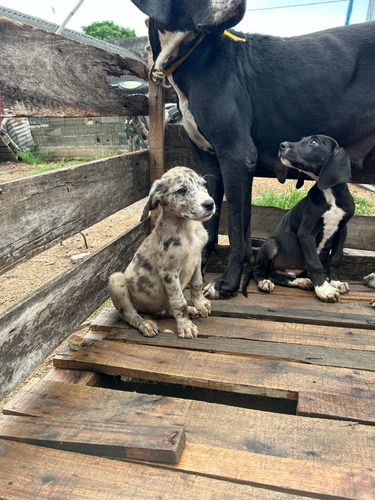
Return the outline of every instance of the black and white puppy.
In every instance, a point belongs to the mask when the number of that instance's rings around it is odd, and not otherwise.
[[[305,175],[317,181],[305,197],[296,204],[282,219],[272,237],[265,241],[258,253],[253,274],[260,290],[266,292],[271,292],[276,284],[315,290],[316,295],[324,302],[335,302],[340,300],[340,295],[349,292],[348,284],[339,281],[339,271],[343,248],[347,232],[347,223],[354,213],[355,205],[347,185],[351,172],[350,161],[346,152],[330,137],[322,135],[315,135],[303,138],[300,142],[282,142],[279,147],[279,158],[285,166],[297,169]],[[243,292],[246,296],[246,290],[251,274],[249,273],[244,279]],[[324,266],[327,266],[327,280],[324,271]]]

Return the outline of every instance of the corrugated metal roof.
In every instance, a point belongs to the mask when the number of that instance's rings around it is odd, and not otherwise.
[[[61,35],[73,40],[88,44],[104,50],[118,54],[124,57],[128,57],[133,59],[142,60],[139,56],[132,52],[115,44],[92,37],[83,33],[80,33],[76,31],[65,28],[61,34]],[[43,29],[52,33],[56,33],[59,25],[17,11],[0,5],[0,15],[34,27]]]

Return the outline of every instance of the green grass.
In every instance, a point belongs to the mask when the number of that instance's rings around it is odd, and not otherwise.
[[[50,171],[72,166],[87,162],[109,157],[119,154],[112,151],[106,152],[100,155],[89,158],[83,158],[71,160],[67,160],[53,161],[51,159],[55,153],[51,151],[46,154],[40,155],[38,153],[31,151],[19,151],[18,154],[22,161],[34,167],[30,170],[29,175],[34,175],[44,173]]]
[[[291,208],[301,199],[307,194],[308,190],[306,189],[299,189],[291,188],[287,191],[283,192],[277,192],[272,188],[269,190],[260,192],[253,201],[253,205],[264,206],[273,206],[287,210]],[[352,193],[356,207],[355,211],[356,215],[375,215],[375,207],[365,198],[360,197],[354,193]]]
[[[291,188],[289,190],[282,192],[277,192],[272,188],[269,190],[260,192],[258,196],[257,195],[253,201],[253,205],[266,206],[272,206],[288,210],[294,206],[297,202],[307,195],[308,189],[299,189],[299,190]]]

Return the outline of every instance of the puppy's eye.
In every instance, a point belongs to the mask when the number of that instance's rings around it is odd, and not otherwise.
[[[182,187],[178,189],[174,192],[178,195],[183,196],[186,194],[186,188],[184,187]]]
[[[309,145],[312,146],[317,146],[318,144],[318,143],[317,139],[312,139],[309,141]]]

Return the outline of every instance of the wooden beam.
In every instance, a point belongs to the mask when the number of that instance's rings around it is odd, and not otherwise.
[[[147,96],[128,97],[110,85],[105,78],[110,75],[120,76],[130,73],[147,80],[147,68],[140,60],[128,58],[36,28],[0,16],[0,45],[1,61],[0,84],[2,96],[2,117],[20,116],[47,117],[114,116],[148,114]]]
[[[348,234],[345,243],[345,247],[348,248],[375,251],[375,216],[370,216],[355,215],[348,221]],[[263,239],[269,238],[274,232],[281,219],[289,211],[276,207],[256,206],[255,204],[252,208],[251,225],[251,231],[252,237]],[[219,234],[228,234],[227,204],[224,200],[221,212]]]
[[[163,86],[154,82],[150,78],[149,83],[149,120],[150,124],[148,137],[149,149],[150,179],[150,186],[157,179],[161,177],[165,171],[165,90]],[[155,209],[151,214],[151,228],[155,226],[156,221],[159,211]]]
[[[54,357],[54,365],[61,368],[79,369],[97,371],[108,374],[190,386],[214,389],[242,394],[248,394],[296,400],[299,392],[319,392],[336,394],[355,395],[357,391],[361,391],[362,397],[369,399],[375,396],[371,388],[375,383],[375,372],[337,367],[312,365],[287,360],[269,359],[261,356],[257,358],[234,355],[218,354],[188,350],[189,342],[179,341],[186,345],[185,350],[151,345],[125,344],[104,339],[77,351],[71,351],[67,346]]]
[[[19,383],[40,363],[77,327],[108,298],[107,281],[110,273],[125,269],[139,245],[149,233],[149,218],[110,243],[65,273],[50,281],[30,295],[26,297],[0,315],[0,365],[2,369],[0,373],[0,399],[10,392]]]
[[[305,497],[279,493],[266,489],[254,487],[176,471],[156,468],[137,463],[132,463],[40,447],[22,443],[0,440],[0,482],[3,497],[15,500],[35,499],[84,500],[109,500],[121,500],[133,498],[152,499],[159,498],[200,498],[222,500],[233,498],[237,500],[309,500]]]
[[[1,195],[0,202],[0,272],[8,271],[17,264],[45,250],[55,244],[89,227],[121,209],[147,196],[149,188],[148,172],[149,168],[147,151],[143,151],[95,161],[34,176],[7,182],[0,184]]]
[[[180,426],[150,426],[141,424],[136,426],[118,422],[90,422],[76,420],[72,421],[65,419],[39,419],[32,417],[26,417],[4,415],[0,417],[0,437],[9,440],[21,442],[63,450],[116,459],[131,459],[174,464],[178,462],[184,447],[186,438],[184,428]]]

